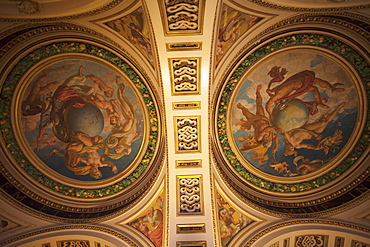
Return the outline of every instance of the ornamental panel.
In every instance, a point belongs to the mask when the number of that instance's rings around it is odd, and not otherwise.
[[[170,69],[172,93],[173,95],[200,94],[199,88],[200,84],[200,58],[173,58],[169,59],[169,63]]]
[[[195,116],[193,117],[174,117],[175,131],[176,131],[175,135],[176,151],[178,153],[197,152],[201,152],[200,139],[200,116]]]
[[[162,20],[164,28],[165,35],[187,35],[202,34],[202,29],[204,12],[204,8],[205,0],[185,0],[181,1],[173,0],[158,0],[159,4],[162,14]]]
[[[301,236],[296,236],[295,239],[295,247],[327,247],[328,245],[328,240],[329,236],[327,235],[303,235]]]
[[[177,176],[177,187],[178,209],[177,213],[179,216],[194,215],[204,215],[203,208],[203,203],[202,180],[202,175],[189,175],[187,176]]]

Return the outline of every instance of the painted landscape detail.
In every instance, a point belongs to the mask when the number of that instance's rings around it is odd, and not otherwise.
[[[266,174],[284,177],[302,176],[317,171],[334,159],[339,152],[343,149],[355,129],[358,112],[358,97],[356,88],[351,78],[342,66],[324,54],[312,51],[295,51],[279,53],[259,64],[246,78],[240,87],[233,104],[231,126],[234,139],[238,149],[246,160],[253,166]]]
[[[21,104],[21,111],[22,115],[21,122],[24,134],[31,148],[41,161],[55,171],[67,177],[82,181],[94,181],[109,178],[123,171],[132,163],[139,152],[143,137],[143,111],[136,95],[128,82],[112,69],[97,62],[82,59],[76,60],[71,59],[58,62],[47,67],[37,75],[33,79],[26,90],[24,98]]]

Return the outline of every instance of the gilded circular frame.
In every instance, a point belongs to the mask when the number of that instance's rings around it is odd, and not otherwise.
[[[367,114],[369,78],[369,65],[360,53],[347,44],[333,37],[311,33],[302,33],[278,38],[260,47],[245,58],[233,71],[223,87],[216,111],[216,133],[221,153],[233,172],[243,181],[264,193],[289,195],[306,194],[315,189],[326,187],[330,183],[345,174],[366,151],[369,141],[369,120]],[[340,81],[329,82],[325,74],[330,67],[339,70],[336,79],[346,78],[351,81],[350,85]],[[306,150],[327,153],[334,151],[334,155],[323,161],[324,155],[318,156]],[[312,171],[299,174],[297,167],[311,167]],[[342,122],[337,121],[350,112],[356,114]],[[313,123],[324,125],[320,130],[312,127]],[[351,97],[355,97],[356,103],[350,107],[344,107],[353,103]],[[342,96],[352,90],[354,94],[350,96]],[[321,116],[312,118],[311,111]],[[308,108],[304,101],[310,101],[311,108]],[[293,118],[300,119],[297,123],[289,121]],[[349,130],[351,134],[344,137],[343,133]],[[280,140],[274,140],[274,136],[278,136]],[[287,150],[290,143],[293,148]],[[315,138],[321,135],[321,140]],[[280,110],[275,109],[279,104]],[[265,166],[265,170],[260,167]]]
[[[151,164],[156,152],[159,139],[159,119],[156,106],[151,90],[131,65],[111,51],[90,43],[69,41],[51,43],[35,49],[22,58],[12,69],[5,80],[0,94],[5,103],[1,105],[2,117],[1,121],[2,135],[6,148],[13,160],[14,165],[35,182],[51,190],[57,195],[77,199],[82,198],[97,199],[115,195],[123,191],[135,183],[145,172]],[[55,136],[56,132],[44,132],[49,135],[53,133],[55,140],[44,140],[42,133],[38,141],[49,142],[45,145],[55,145],[54,141],[63,142],[63,148],[49,150],[53,156],[62,150],[65,155],[69,145],[73,142],[85,146],[84,150],[76,154],[80,161],[77,166],[85,167],[87,159],[91,163],[99,163],[97,169],[106,168],[112,169],[112,174],[116,171],[117,175],[81,180],[56,171],[45,165],[46,158],[37,157],[31,145],[27,145],[31,139],[27,138],[22,128],[22,117],[40,115],[43,111],[48,116],[55,114],[55,109],[60,110],[56,105],[61,103],[54,99],[57,91],[55,87],[41,99],[42,94],[33,89],[40,88],[39,78],[50,76],[52,69],[56,76],[63,76],[57,81],[53,81],[53,77],[48,81],[42,81],[41,85],[51,84],[68,86],[74,88],[80,83],[79,88],[96,94],[87,96],[83,99],[90,108],[83,108],[87,117],[91,113],[88,109],[99,113],[88,120],[93,121],[100,117],[100,124],[107,125],[108,117],[108,109],[104,108],[92,101],[99,99],[109,103],[110,99],[114,99],[122,125],[131,117],[124,116],[122,108],[126,98],[131,97],[131,102],[136,103],[136,110],[127,104],[126,110],[130,108],[133,115],[139,112],[140,119],[135,119],[135,126],[131,135],[138,134],[139,143],[135,145],[137,149],[131,150],[134,155],[126,165],[127,169],[113,169],[123,162],[108,154],[116,153],[114,147],[106,149],[107,137],[113,130],[106,130],[105,138],[98,138],[102,129],[89,133],[90,143],[82,141],[80,137],[86,137],[86,131],[81,129],[81,123],[78,127],[73,126],[74,119],[70,120],[71,138],[64,139],[59,136]],[[55,127],[55,119],[46,124],[39,122],[38,127]],[[101,84],[102,79],[95,75],[99,70],[103,71],[100,75],[111,83],[107,85]],[[89,152],[100,157],[93,162]],[[74,117],[80,117],[81,112],[75,111]],[[69,107],[68,115],[76,109]],[[58,165],[64,166],[63,161],[59,160]],[[125,153],[121,158],[129,153],[126,146]],[[32,98],[32,92],[38,96]],[[80,103],[77,99],[74,106]],[[55,72],[63,67],[63,71]],[[119,102],[119,94],[123,96]],[[84,121],[82,127],[88,125]],[[95,144],[100,146],[94,150]],[[99,155],[95,150],[100,149]],[[51,102],[46,102],[47,97]]]

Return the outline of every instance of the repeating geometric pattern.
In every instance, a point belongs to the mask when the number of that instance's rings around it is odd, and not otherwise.
[[[201,195],[201,175],[197,176],[178,176],[179,198],[179,208],[178,215],[195,214],[202,214]]]
[[[199,62],[200,58],[176,58],[169,60],[170,65],[172,90],[174,95],[185,94],[198,94],[199,82]]]
[[[177,138],[177,151],[184,152],[189,152],[200,151],[199,138],[198,132],[199,124],[198,117],[176,117],[175,120],[176,129],[177,133],[176,140]]]
[[[327,247],[328,237],[327,235],[300,235],[302,236],[297,236],[296,239],[295,247]]]
[[[201,23],[203,14],[202,8],[204,4],[204,0],[185,0],[181,1],[173,0],[165,0],[165,2],[159,4],[162,5],[162,12],[166,13],[162,16],[166,16],[166,20],[163,20],[164,24],[167,28],[165,31],[167,35],[171,34],[178,35],[182,35],[188,33],[192,34],[196,34],[201,32]]]

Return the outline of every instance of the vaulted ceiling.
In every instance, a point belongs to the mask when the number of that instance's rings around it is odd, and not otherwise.
[[[369,153],[370,131],[369,111],[370,75],[370,2],[366,0],[289,1],[259,0],[157,0],[85,0],[81,1],[41,0],[0,0],[0,112],[0,201],[0,246],[62,246],[296,246],[370,246],[369,175]]]

